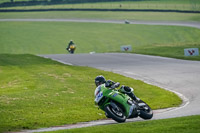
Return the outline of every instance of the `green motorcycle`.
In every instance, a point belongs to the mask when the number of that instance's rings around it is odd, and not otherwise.
[[[108,118],[112,118],[114,120],[120,123],[126,121],[126,119],[134,118],[139,116],[144,119],[151,119],[153,116],[153,112],[152,110],[145,102],[138,98],[135,100],[131,99],[127,94],[122,93],[121,88],[117,90],[116,88],[120,86],[120,85],[118,82],[113,85],[113,86],[109,88],[105,87],[105,84],[100,85],[96,88],[95,93],[95,104],[102,110],[103,110]]]

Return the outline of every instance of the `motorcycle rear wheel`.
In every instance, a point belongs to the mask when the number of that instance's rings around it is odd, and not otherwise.
[[[139,116],[144,119],[151,119],[153,116],[153,112],[151,108],[149,107],[150,106],[143,101],[141,100],[137,103],[143,103],[146,105],[139,109],[140,111]]]
[[[126,117],[123,112],[123,111],[118,105],[117,108],[119,109],[115,109],[110,105],[106,105],[105,107],[105,111],[108,115],[110,117],[114,120],[120,123],[125,122],[126,121]]]

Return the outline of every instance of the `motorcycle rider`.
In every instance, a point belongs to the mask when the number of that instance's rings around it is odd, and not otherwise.
[[[115,83],[115,82],[111,80],[107,80],[106,82],[106,78],[105,80],[104,76],[100,75],[95,78],[95,83],[96,87],[97,87],[102,84],[105,84],[105,87],[109,88],[113,88],[112,87]],[[137,100],[137,97],[134,95],[133,90],[133,89],[127,86],[122,85],[120,89],[122,93],[126,94],[134,100]]]
[[[68,50],[72,55],[74,53],[75,49],[70,49],[70,46],[72,46],[76,44],[72,41],[74,40],[70,40],[70,41],[67,48],[65,49]]]

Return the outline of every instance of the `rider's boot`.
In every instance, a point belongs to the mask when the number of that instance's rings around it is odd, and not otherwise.
[[[135,96],[133,92],[129,93],[126,94],[130,96],[128,97],[130,97],[135,101],[137,101],[137,97]]]
[[[137,97],[134,95],[133,90],[133,89],[127,86],[123,86],[120,88],[122,92],[126,94],[130,97],[135,101],[137,101]]]

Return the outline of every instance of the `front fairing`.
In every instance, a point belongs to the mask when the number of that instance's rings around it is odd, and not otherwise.
[[[125,94],[121,93],[118,91],[114,89],[112,89],[106,88],[104,84],[99,86],[98,86],[95,91],[95,104],[99,106],[100,109],[104,110],[104,108],[108,103],[109,105],[111,100],[115,102],[120,104],[123,107],[125,115],[128,117],[130,114],[131,109],[131,105],[126,102],[131,98]],[[106,101],[105,99],[106,96]],[[102,102],[103,100],[103,104]]]
[[[115,102],[120,104],[120,106],[121,104],[124,110],[124,112],[127,118],[130,114],[129,113],[131,110],[131,105],[128,104],[128,100],[131,98],[125,94],[121,93],[117,91],[112,91],[114,92],[111,92],[108,96],[111,100]]]
[[[95,101],[94,99],[96,106],[98,104],[103,97],[107,97],[108,93],[110,93],[112,90],[107,89],[103,83],[102,85],[99,85],[95,90],[95,94],[94,92],[95,97]]]

